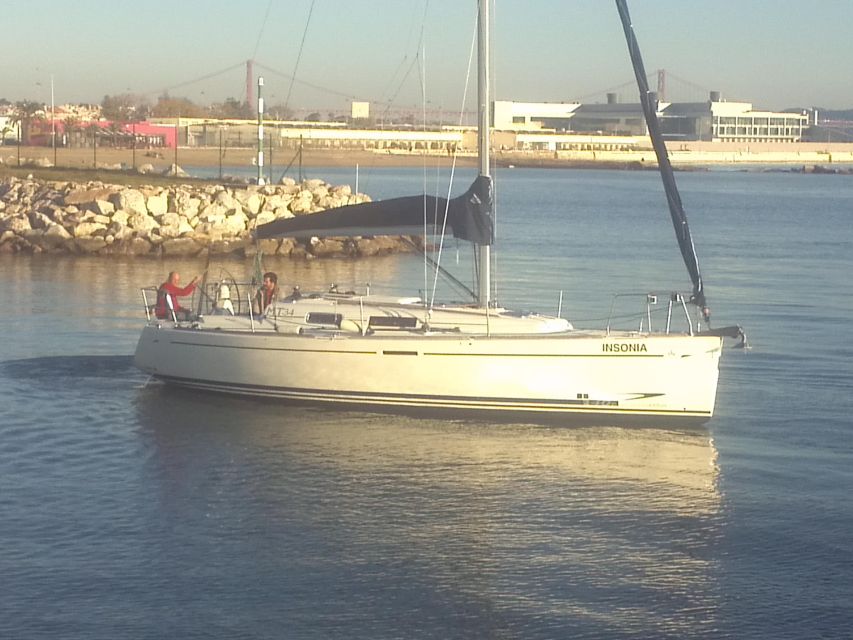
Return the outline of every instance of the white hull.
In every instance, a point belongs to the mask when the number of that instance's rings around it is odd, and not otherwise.
[[[706,420],[713,414],[722,341],[716,336],[569,331],[538,335],[461,335],[392,331],[366,335],[337,331],[291,334],[272,331],[235,331],[192,328],[154,322],[144,327],[134,359],[138,368],[169,383],[225,392],[316,402],[497,412],[515,412],[616,418],[647,417]]]

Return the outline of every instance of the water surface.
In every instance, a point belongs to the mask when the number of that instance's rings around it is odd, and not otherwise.
[[[170,389],[148,381],[130,361],[143,316],[138,286],[159,283],[171,267],[189,276],[203,269],[203,261],[1,256],[0,266],[0,466],[0,638],[216,637],[229,638],[758,638],[851,637],[853,563],[850,559],[853,351],[843,330],[850,327],[853,180],[840,176],[708,172],[679,175],[716,324],[742,323],[754,350],[724,353],[716,416],[702,429],[540,426],[421,418],[331,410]],[[596,326],[609,311],[611,293],[688,288],[656,173],[513,170],[498,175],[498,296],[506,305],[554,312],[562,289],[564,314],[579,326]],[[268,258],[286,284],[360,284],[402,293],[423,287],[423,267],[409,255],[366,260],[301,263]],[[391,197],[424,182],[417,170],[386,170],[368,178],[375,197]],[[442,261],[465,272],[468,250],[451,242]],[[243,276],[251,266],[231,259],[215,266]]]

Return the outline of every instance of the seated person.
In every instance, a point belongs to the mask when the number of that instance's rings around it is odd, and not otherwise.
[[[180,273],[173,271],[169,273],[168,280],[159,286],[157,293],[157,300],[155,308],[155,314],[157,318],[164,319],[172,319],[174,311],[174,317],[178,320],[190,320],[194,317],[192,311],[181,306],[177,297],[184,297],[192,294],[196,287],[198,276],[194,277],[190,283],[185,287],[180,287]]]
[[[277,283],[277,275],[273,272],[266,272],[263,276],[263,284],[258,290],[253,301],[253,313],[257,315],[266,314],[269,307],[277,301],[279,294],[279,289]]]

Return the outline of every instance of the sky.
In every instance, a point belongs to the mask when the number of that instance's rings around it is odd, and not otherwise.
[[[106,94],[144,94],[153,102],[165,92],[203,104],[234,98],[245,100],[246,59],[254,59],[256,72],[264,74],[266,104],[287,103],[292,109],[348,111],[352,99],[449,113],[461,111],[477,4],[460,0],[187,0],[109,1],[5,0],[0,7],[4,54],[0,58],[0,98],[49,102],[52,81],[55,103],[99,103]],[[853,57],[853,0],[628,0],[647,71],[666,69],[668,100],[705,101],[709,90],[720,90],[724,99],[748,101],[761,109],[819,106],[825,109],[853,109],[853,75],[848,67]],[[497,100],[605,102],[607,91],[618,93],[620,101],[636,101],[636,90],[618,15],[612,0],[497,0],[493,11],[494,89]],[[468,88],[469,100],[477,88],[474,74]]]

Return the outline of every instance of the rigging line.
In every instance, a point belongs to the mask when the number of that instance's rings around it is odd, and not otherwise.
[[[319,91],[349,99],[359,99],[359,97],[351,93],[346,93],[311,83],[307,81],[301,80],[289,74],[280,71],[262,63],[255,61],[256,66],[271,73],[285,78],[295,83],[303,85]]]
[[[419,59],[424,37],[424,26],[429,4],[427,1],[424,6],[424,11],[422,19],[420,33],[417,48],[417,52],[400,81],[394,94],[388,99],[386,107],[381,116],[382,120],[389,113],[397,97],[402,89],[412,70]]]
[[[419,69],[420,83],[422,103],[422,131],[426,134],[426,91],[425,46],[421,36],[421,45],[423,52]],[[424,244],[426,245],[428,219],[427,200],[427,159],[426,150],[424,147],[423,154],[423,190],[424,196],[423,200],[424,206],[423,216]],[[429,266],[426,246],[424,246],[423,254],[424,256],[424,307],[428,314],[426,297],[428,290],[428,276]],[[423,34],[423,22],[421,28],[421,34]]]
[[[498,279],[498,247],[495,245],[490,253],[492,264],[492,274],[491,283],[493,300],[497,301],[498,297],[497,285]],[[492,96],[497,95],[497,75],[494,52],[495,42],[494,38],[490,36],[489,41],[490,50],[489,52],[491,61],[490,68],[491,76],[490,80],[492,89]],[[493,236],[498,237],[498,223],[497,214],[498,208],[497,187],[497,180],[492,180],[492,214]],[[496,31],[494,27],[496,20],[496,10],[497,4],[496,0],[492,0],[492,5],[490,8],[490,15],[492,22],[490,31],[493,35]],[[490,151],[489,159],[490,161],[490,174],[495,171],[494,159]],[[489,149],[493,150],[491,143],[492,130],[489,132],[490,140]],[[494,122],[490,120],[491,128],[494,129]]]
[[[257,53],[262,37],[269,15],[272,3],[272,0],[269,0],[265,13],[254,49],[252,56],[253,60],[257,54]]]
[[[379,95],[381,96],[380,101],[383,104],[387,102],[385,97],[388,93],[395,82],[398,75],[403,68],[407,63],[409,58],[408,54],[404,54],[403,58],[395,69],[386,85],[382,90]]]
[[[161,94],[168,91],[200,82],[226,73],[244,65],[245,63],[241,62],[227,68],[201,76],[197,78],[179,83],[168,87],[142,93],[142,95],[154,95]]]
[[[475,18],[470,48],[465,81],[459,118],[459,126],[461,127],[465,112],[465,107],[470,80],[473,57],[477,41],[478,25],[478,18]],[[450,176],[448,187],[448,192],[438,250],[438,256],[435,265],[440,266],[446,231],[447,220],[452,186],[455,173],[458,150],[455,148],[451,165]],[[430,309],[433,308],[437,289],[438,273],[440,272],[436,268],[432,294],[430,302]]]
[[[385,97],[395,82],[397,75],[407,62],[409,57],[408,53],[404,53],[402,59],[393,72],[385,86],[379,95],[383,98],[379,101],[384,102]],[[415,23],[414,11],[409,27],[409,31],[406,38],[406,45],[405,49],[408,50]],[[426,5],[424,11],[424,19],[426,14]],[[423,20],[422,20],[422,27],[424,22]]]
[[[294,82],[295,82],[298,68],[301,58],[309,26],[315,3],[315,0],[312,0],[302,37],[293,73],[284,106],[286,111],[288,107]]]
[[[382,113],[382,118],[389,113],[396,99],[416,64],[419,60],[420,54],[419,52],[413,59],[405,73],[401,79],[394,94],[388,99],[385,110]]]

